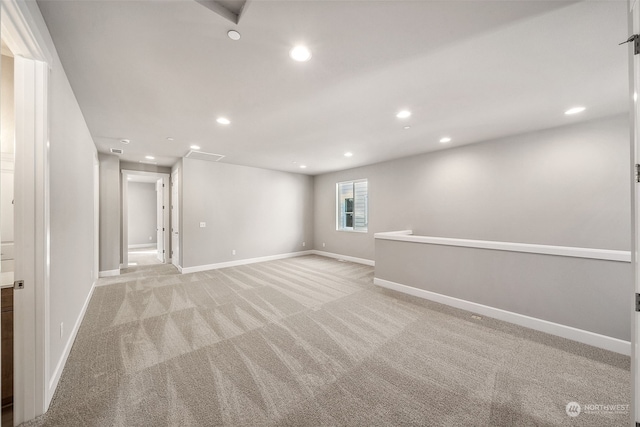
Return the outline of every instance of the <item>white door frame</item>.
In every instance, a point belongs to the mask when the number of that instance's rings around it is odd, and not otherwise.
[[[53,57],[43,37],[37,30],[36,18],[29,8],[35,7],[19,0],[1,0],[1,37],[15,56],[15,119],[16,123],[15,222],[15,279],[25,280],[25,287],[15,293],[14,329],[14,421],[16,425],[44,413],[49,406],[53,393],[47,380],[50,376],[49,355],[49,261],[50,257],[49,196],[49,123],[48,119],[49,99],[49,75]]]
[[[128,181],[128,177],[133,176],[138,176],[155,177],[162,180],[164,185],[164,190],[163,197],[165,202],[165,206],[163,214],[164,232],[163,245],[165,249],[169,247],[169,231],[170,227],[169,216],[169,210],[166,201],[169,201],[169,174],[165,173],[149,172],[143,171],[129,170],[121,169],[122,177],[122,263],[122,268],[128,267]],[[167,263],[167,255],[165,250],[164,262]]]
[[[180,240],[181,238],[180,229],[180,170],[179,168],[172,172],[171,177],[171,216],[171,255],[172,263],[181,273],[182,269],[180,263],[180,253],[181,249]]]

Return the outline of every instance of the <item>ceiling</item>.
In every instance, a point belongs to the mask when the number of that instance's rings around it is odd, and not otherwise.
[[[221,162],[303,173],[313,175],[622,113],[628,110],[627,48],[617,44],[627,38],[626,1],[567,2],[563,1],[252,1],[244,3],[238,25],[198,1],[71,1],[43,0],[38,2],[99,152],[108,152],[110,147],[124,148],[123,161],[139,162],[150,154],[158,165],[171,166],[195,144],[206,152],[225,155]],[[313,54],[309,62],[294,62],[288,52],[297,44],[305,44]],[[587,107],[584,113],[567,117],[563,111],[578,104]],[[413,113],[408,119],[396,119],[396,113],[405,108]],[[236,42],[226,36],[232,28],[243,36]],[[215,121],[222,115],[232,122],[224,126]],[[447,145],[438,142],[444,135],[453,138]]]

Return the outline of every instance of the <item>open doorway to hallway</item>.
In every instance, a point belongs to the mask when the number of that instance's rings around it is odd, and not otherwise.
[[[169,209],[164,205],[168,205],[168,174],[123,170],[123,267],[133,267],[141,265],[147,265],[160,264],[168,262],[167,254],[169,235]]]

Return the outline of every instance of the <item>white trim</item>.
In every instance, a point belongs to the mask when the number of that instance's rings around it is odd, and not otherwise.
[[[423,236],[419,236],[413,235],[411,230],[402,230],[404,231],[393,232],[375,233],[373,238],[384,240],[400,241],[416,243],[465,247],[516,252],[583,258],[625,262],[631,262],[631,253],[627,251],[573,247],[542,245],[506,242],[463,239]]]
[[[313,253],[313,251],[299,251],[301,252],[296,252],[253,258],[245,259],[234,261],[230,261],[212,264],[189,267],[183,267],[177,266],[178,270],[183,274],[187,274],[192,273],[210,270],[230,267],[276,260],[309,255]]]
[[[53,65],[53,55],[49,50],[45,39],[38,29],[28,5],[24,1],[14,0],[2,0],[2,22],[1,37],[15,56],[22,56],[26,58],[39,60]]]
[[[317,250],[312,250],[308,252],[310,252],[313,254],[326,257],[362,264],[370,266],[375,266],[375,261],[366,259],[349,256]]]
[[[49,400],[47,407],[56,389],[67,360],[79,329],[82,322],[98,281],[94,281],[93,283],[79,315],[70,334],[66,344],[64,348],[62,356],[53,372],[48,386],[49,388],[48,392]]]
[[[631,343],[626,341],[552,322],[468,301],[382,279],[374,278],[375,285],[425,299],[472,312],[532,329],[604,349],[625,355],[631,355]]]
[[[120,275],[120,271],[119,269],[115,269],[113,270],[101,271],[99,272],[99,276],[100,278],[105,277],[109,277],[116,276]]]
[[[157,248],[156,243],[152,243],[150,244],[129,244],[128,247],[130,249],[150,248]]]

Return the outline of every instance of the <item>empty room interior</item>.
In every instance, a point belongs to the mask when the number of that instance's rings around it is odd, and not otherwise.
[[[47,426],[564,426],[627,426],[640,422],[637,384],[636,163],[637,95],[640,17],[635,1],[286,1],[240,0],[122,1],[2,0],[0,13],[2,48],[0,74],[2,297],[2,425]]]

